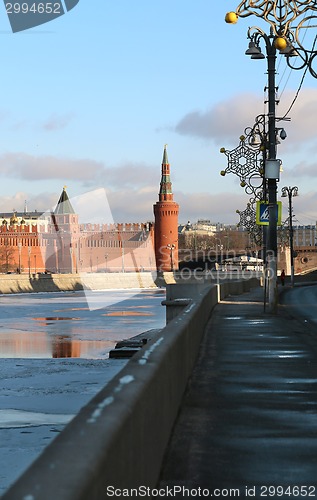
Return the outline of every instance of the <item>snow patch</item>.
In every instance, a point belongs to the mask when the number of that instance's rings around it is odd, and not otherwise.
[[[162,337],[158,339],[150,348],[146,349],[142,357],[139,361],[140,366],[141,365],[145,365],[147,362],[150,356],[155,350],[161,344],[164,339],[164,337]]]
[[[94,410],[91,416],[87,421],[87,423],[91,424],[96,422],[97,420],[101,415],[103,410],[108,406],[113,403],[115,399],[114,396],[108,396],[108,397],[98,404],[97,408]],[[129,383],[133,382],[134,378],[132,375],[128,375],[124,376],[119,379],[119,384],[114,388],[113,392],[115,393],[119,393],[125,385],[129,384]]]
[[[43,425],[61,425],[59,424],[65,425],[75,416],[73,415],[50,414],[44,413],[32,412],[20,410],[12,409],[0,409],[0,428],[4,429],[7,428],[12,428],[29,427]]]

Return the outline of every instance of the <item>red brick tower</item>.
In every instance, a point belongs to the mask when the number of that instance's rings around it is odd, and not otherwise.
[[[178,269],[178,221],[179,205],[173,200],[172,185],[170,178],[170,165],[168,161],[167,153],[165,144],[163,156],[161,179],[160,185],[159,200],[154,206],[155,225],[154,232],[156,266],[158,271],[172,271]]]

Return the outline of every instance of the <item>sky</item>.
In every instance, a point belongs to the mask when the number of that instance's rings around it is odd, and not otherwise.
[[[190,0],[130,1],[80,0],[76,6],[64,15],[48,23],[17,33],[12,33],[4,2],[0,2],[0,45],[2,69],[0,107],[0,211],[23,210],[26,202],[28,210],[46,211],[55,206],[64,185],[72,198],[104,187],[115,222],[139,222],[153,220],[153,204],[157,202],[164,145],[167,144],[175,200],[180,204],[179,222],[183,223],[203,218],[214,222],[235,223],[240,222],[236,210],[244,210],[249,198],[234,175],[220,176],[219,172],[227,167],[226,156],[220,153],[220,148],[232,149],[236,147],[245,128],[254,124],[256,116],[265,112],[266,60],[252,60],[245,55],[248,27],[263,21],[253,16],[239,19],[237,24],[229,25],[224,22],[224,15],[238,6],[238,0]],[[300,224],[315,224],[317,219],[317,196],[315,185],[317,170],[315,126],[317,110],[317,81],[307,72],[296,101],[289,115],[291,122],[282,122],[288,136],[278,148],[278,157],[283,161],[283,171],[278,187],[298,185],[300,196],[294,200],[294,222]],[[280,57],[277,62],[278,105],[277,116],[283,116],[294,99],[304,71],[291,71]],[[288,204],[283,200],[283,219],[287,218]]]

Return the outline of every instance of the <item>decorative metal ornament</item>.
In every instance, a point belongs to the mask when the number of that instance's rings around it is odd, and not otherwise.
[[[255,205],[257,201],[266,199],[265,189],[264,170],[264,162],[266,154],[267,136],[266,132],[265,115],[258,115],[255,120],[255,124],[251,127],[247,127],[244,131],[244,135],[240,136],[240,144],[232,151],[221,148],[220,152],[226,155],[228,160],[228,164],[226,169],[221,171],[221,175],[225,175],[228,173],[232,173],[238,176],[240,180],[240,184],[245,190],[246,194],[250,195],[251,197],[245,210],[241,211],[237,210],[240,218],[238,225],[244,227],[249,234],[252,241],[257,245],[261,246],[263,241],[262,234],[262,228],[256,224],[256,212]]]
[[[317,22],[317,0],[244,0],[238,6],[236,10],[237,19],[240,17],[247,17],[253,15],[269,23],[271,30],[270,37],[274,39],[276,49],[284,56],[289,67],[295,70],[299,70],[307,67],[313,77],[317,79],[317,63],[315,46],[317,42],[316,30]],[[259,53],[261,48],[257,45],[261,36],[265,37],[264,33],[258,26],[249,28],[249,37],[252,43],[256,43]],[[253,36],[250,36],[251,31],[257,32]],[[252,58],[259,58],[261,54],[258,54]],[[311,38],[308,36],[311,30]]]
[[[260,175],[261,166],[260,155],[260,151],[249,147],[246,143],[246,137],[241,135],[239,145],[232,150],[227,150],[223,147],[220,151],[226,155],[228,159],[228,165],[224,172],[222,170],[222,175],[229,173],[233,173],[239,177],[242,187],[246,184],[251,175],[257,174]]]
[[[316,0],[244,0],[239,5],[236,10],[237,17],[247,17],[251,15],[254,15],[262,18],[270,24],[277,37],[287,33],[290,28],[292,22],[304,14],[309,11],[317,11],[317,4]],[[282,27],[282,33],[277,30]]]
[[[258,199],[263,199],[263,179],[264,167],[265,145],[267,140],[265,130],[264,115],[260,115],[256,117],[255,124],[251,127],[247,127],[244,132],[244,135],[240,136],[240,142],[238,146],[231,151],[221,147],[220,152],[227,156],[227,165],[226,169],[221,171],[222,176],[231,173],[237,175],[240,180],[240,186],[245,189],[246,194],[255,197],[250,200],[252,204]]]
[[[248,229],[254,226],[256,217],[256,213],[254,209],[251,204],[252,203],[248,203],[246,209],[243,211],[236,210],[240,217],[240,223],[238,223],[247,229]]]
[[[240,220],[237,226],[241,226],[245,228],[256,245],[261,246],[262,242],[262,228],[256,224],[256,212],[251,203],[248,203],[246,209],[243,211],[235,211],[239,214]]]

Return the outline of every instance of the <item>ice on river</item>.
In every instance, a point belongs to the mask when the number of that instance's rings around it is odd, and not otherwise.
[[[85,297],[79,293],[45,294],[33,294],[9,296],[0,296],[0,376],[1,380],[0,403],[0,495],[4,492],[26,469],[40,453],[78,412],[102,388],[123,368],[127,361],[108,358],[108,353],[118,340],[131,337],[149,329],[163,327],[165,322],[165,309],[160,305],[163,298],[161,291],[145,291],[125,301],[125,291],[117,292],[119,300],[109,307],[95,311],[90,311],[85,302]]]
[[[76,359],[0,359],[0,374],[2,385],[0,396],[0,495],[15,481],[40,453],[91,398],[117,373],[121,370],[127,361],[111,359],[94,360]]]

